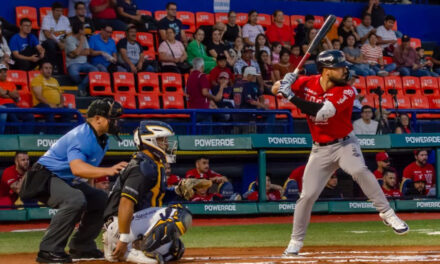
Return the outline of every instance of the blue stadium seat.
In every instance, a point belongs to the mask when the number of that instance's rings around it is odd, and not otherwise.
[[[285,183],[283,187],[284,191],[283,196],[283,198],[288,199],[298,199],[299,197],[299,190],[298,183],[293,179],[288,179]]]
[[[413,184],[413,181],[410,179],[406,179],[404,180],[403,180],[400,186],[400,190],[403,196],[407,195],[408,191],[409,191]]]
[[[218,188],[218,191],[225,199],[229,199],[234,193],[234,189],[233,185],[229,182],[225,182],[221,184],[220,184]]]

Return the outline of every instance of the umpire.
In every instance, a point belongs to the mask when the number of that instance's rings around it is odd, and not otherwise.
[[[107,133],[117,136],[119,130],[118,125],[118,120],[123,111],[120,104],[110,99],[97,99],[89,106],[87,114],[87,122],[76,127],[59,139],[34,165],[27,176],[29,181],[24,188],[41,188],[41,182],[46,182],[46,198],[42,200],[40,192],[39,198],[52,208],[57,208],[58,212],[54,215],[48,228],[40,244],[40,250],[37,257],[37,263],[69,263],[74,260],[103,258],[103,253],[98,249],[94,240],[99,234],[103,224],[103,214],[108,196],[103,191],[93,188],[87,184],[87,180],[116,174],[126,166],[127,162],[121,162],[111,167],[97,167],[101,162],[108,148],[108,138]],[[80,221],[78,230],[73,236],[69,244],[70,255],[65,253],[66,244],[76,225]]]

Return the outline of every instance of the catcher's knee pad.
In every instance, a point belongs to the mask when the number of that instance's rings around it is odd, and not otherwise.
[[[165,217],[159,220],[149,232],[145,234],[142,240],[142,250],[149,252],[152,252],[160,247],[160,246],[170,242],[177,239],[186,232],[191,225],[192,221],[192,216],[190,212],[186,209],[179,205],[174,205],[167,208],[165,212]]]
[[[161,255],[163,259],[165,262],[172,261],[176,261],[180,259],[181,259],[185,251],[185,248],[183,243],[179,238],[174,240],[168,245],[165,245],[159,248],[156,252]]]

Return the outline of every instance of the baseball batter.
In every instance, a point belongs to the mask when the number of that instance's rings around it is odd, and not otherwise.
[[[352,109],[355,96],[352,88],[346,84],[349,76],[348,65],[342,52],[338,50],[329,50],[320,53],[317,58],[317,64],[321,75],[298,77],[295,73],[287,74],[280,84],[278,92],[300,108],[302,112],[307,114],[307,120],[313,141],[313,147],[304,173],[302,191],[295,209],[293,230],[290,243],[284,253],[286,256],[298,254],[303,244],[310,218],[313,205],[324,188],[331,175],[339,168],[351,175],[374,205],[379,212],[385,224],[391,226],[396,234],[406,234],[409,230],[407,224],[397,217],[394,211],[390,206],[374,176],[368,169],[365,164],[357,138],[352,131],[353,129],[351,121]]]

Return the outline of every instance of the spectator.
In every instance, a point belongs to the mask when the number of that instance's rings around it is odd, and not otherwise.
[[[160,39],[163,40],[167,39],[166,34],[166,29],[170,27],[174,29],[175,33],[175,39],[182,42],[185,46],[188,44],[187,38],[185,32],[182,28],[182,22],[178,19],[176,18],[177,10],[177,4],[172,2],[168,2],[166,6],[167,15],[159,21],[158,27],[159,31]],[[190,61],[192,60],[191,58]]]
[[[167,176],[166,182],[167,180],[167,187],[174,187],[178,185],[181,180],[181,177],[177,175],[172,173],[171,167],[169,163],[164,163],[164,167],[166,178]]]
[[[43,20],[39,36],[39,40],[46,51],[46,58],[51,62],[53,66],[53,70],[54,74],[58,74],[63,73],[63,64],[62,55],[61,51],[65,49],[65,40],[67,35],[71,33],[71,29],[69,19],[63,15],[63,5],[58,2],[53,2],[51,9],[53,11],[46,15]]]
[[[362,20],[361,24],[357,26],[356,30],[360,38],[360,43],[361,45],[367,43],[368,43],[368,38],[371,33],[376,33],[376,29],[371,25],[372,20],[370,14],[364,14],[362,18]]]
[[[375,134],[389,134],[393,133],[393,131],[390,126],[388,119],[389,119],[390,112],[382,107],[382,117],[381,119],[380,108],[376,108],[375,115],[375,120],[379,122],[378,127],[377,133]]]
[[[31,32],[32,23],[30,19],[26,18],[20,19],[20,31],[12,37],[10,41],[9,46],[12,52],[14,62],[13,68],[26,71],[32,70],[37,66],[39,61],[45,56],[45,50],[40,44],[38,40]]]
[[[305,69],[307,74],[309,75],[318,74],[318,70],[315,61],[316,61],[316,57],[318,53],[324,50],[332,49],[332,45],[330,41],[326,36],[321,42],[316,50],[312,52],[310,57],[309,58],[305,63],[304,68]],[[306,52],[308,47],[316,35],[317,34],[317,30],[315,28],[311,28],[308,32],[305,42],[302,44],[302,48],[304,55]]]
[[[383,174],[383,182],[381,186],[382,190],[387,198],[394,198],[401,197],[402,195],[397,186],[396,172],[393,170],[388,169],[384,169]]]
[[[227,46],[222,42],[221,38],[221,34],[219,30],[215,29],[212,32],[212,40],[210,44],[207,49],[210,56],[211,56],[216,59],[217,59],[219,55],[224,55],[227,59],[227,61],[230,66],[234,66],[234,62],[232,58],[230,57]]]
[[[384,151],[380,152],[379,151],[376,155],[376,157],[377,169],[372,173],[375,175],[376,179],[382,179],[383,177],[384,170],[389,169],[391,169],[390,164],[390,159],[388,153]]]
[[[353,103],[353,110],[359,111],[361,110],[363,105],[362,105],[360,101],[363,100],[364,96],[364,95],[359,94],[359,93],[356,87],[354,87],[354,85],[359,76],[355,73],[350,72],[351,77],[348,82],[347,84],[351,86],[355,94],[355,99]],[[353,119],[357,119],[360,117],[360,113],[353,111],[352,118]]]
[[[11,37],[17,33],[19,32],[19,28],[15,24],[10,23],[5,19],[2,17],[0,17],[0,25],[2,30],[2,34],[4,38],[8,41],[10,41]]]
[[[223,35],[223,40],[225,44],[231,47],[233,46],[235,42],[238,37],[242,37],[242,30],[240,26],[236,24],[236,20],[237,16],[235,11],[229,11],[228,16],[228,21],[226,25],[226,30]]]
[[[225,72],[228,74],[228,81],[230,77],[232,79],[229,81],[233,82],[233,75],[231,69],[228,67],[227,62],[226,56],[223,54],[222,54],[218,56],[217,61],[217,66],[212,69],[209,75],[210,82],[212,86],[214,86],[218,85],[217,81],[220,74],[220,73]]]
[[[241,60],[240,58],[234,66],[234,73],[237,75],[241,76],[243,73],[243,67],[247,66],[251,66],[255,68],[257,72],[257,74],[260,74],[260,69],[258,64],[255,60],[251,59],[253,58],[253,47],[249,45],[247,45],[243,48]]]
[[[341,50],[342,45],[341,44],[340,40],[338,39],[334,39],[331,41],[332,47],[333,48],[329,48],[328,45],[326,49],[325,47],[325,50],[332,49],[337,50]]]
[[[243,36],[245,44],[253,46],[255,45],[255,41],[258,34],[264,34],[264,30],[262,26],[257,24],[258,15],[257,11],[253,10],[248,13],[248,21],[243,27]]]
[[[209,158],[205,156],[201,156],[196,159],[195,164],[196,167],[186,172],[185,178],[190,178],[203,179],[210,180],[215,183],[219,183],[226,182],[228,181],[226,177],[210,169],[210,167]]]
[[[268,201],[276,201],[281,200],[282,196],[283,188],[282,186],[276,184],[272,184],[271,179],[272,175],[270,173],[266,173],[266,197]],[[247,200],[249,200],[258,201],[259,197],[258,188],[258,181],[257,179],[255,183],[256,185],[256,190],[247,195]]]
[[[95,30],[95,27],[93,22],[91,18],[90,17],[90,13],[86,5],[83,1],[77,1],[74,6],[75,7],[75,11],[76,12],[71,15],[70,14],[70,7],[69,10],[69,16],[70,25],[81,22],[84,26],[84,31],[86,36],[89,37],[92,35]],[[73,2],[71,1],[73,0],[69,1],[69,5]]]
[[[433,63],[430,57],[429,59],[424,53],[424,49],[422,47],[418,47],[417,49],[416,47],[417,57],[418,57],[420,70],[423,70],[428,72],[430,74],[427,76],[437,77],[440,75],[433,71]]]
[[[423,69],[423,65],[421,65],[416,50],[410,46],[410,37],[405,34],[402,38],[402,44],[397,47],[394,51],[394,60],[398,66],[398,70],[401,76],[415,76],[419,77],[424,76],[431,76],[431,72],[429,70]]]
[[[265,91],[267,90],[271,90],[272,85],[276,82],[273,65],[272,65],[269,54],[265,51],[263,50],[257,55],[257,59],[261,72],[262,78],[264,83]]]
[[[298,185],[299,191],[300,193],[302,190],[302,182],[305,169],[306,165],[307,164],[304,164],[294,169],[290,174],[288,179],[292,179],[296,181]]]
[[[58,81],[52,77],[52,72],[53,68],[50,61],[42,61],[40,65],[40,74],[33,79],[31,83],[31,88],[33,100],[33,106],[37,108],[64,108],[64,99]],[[69,122],[72,118],[72,114],[66,114],[59,114],[61,122]],[[54,114],[50,113],[45,114],[45,118],[46,122],[54,123],[55,119]]]
[[[342,45],[344,48],[347,44],[347,37],[351,35],[355,37],[356,42],[360,40],[360,38],[356,31],[356,29],[353,23],[353,20],[351,16],[345,16],[340,24],[338,28],[338,32],[339,40]]]
[[[8,67],[8,66],[11,61],[11,51],[6,40],[3,35],[3,30],[0,24],[0,63],[3,64]]]
[[[237,37],[234,42],[233,45],[233,47],[229,49],[229,52],[231,57],[234,62],[234,65],[242,56],[242,51],[244,46],[242,37]]]
[[[295,46],[292,46],[291,51],[290,60],[289,60],[293,67],[296,68],[300,62],[302,60],[303,56],[301,56],[301,47],[297,45],[293,45]]]
[[[293,32],[290,26],[285,24],[284,23],[284,13],[280,10],[276,10],[273,14],[273,21],[274,23],[270,26],[269,27],[266,32],[267,37],[270,43],[276,42],[280,42],[286,48],[290,49],[290,48],[295,42],[294,38],[293,37]]]
[[[205,33],[205,37],[202,43],[207,47],[211,45],[212,43],[212,39],[213,31],[218,30],[220,38],[220,42],[223,43],[221,40],[222,40],[224,32],[226,31],[226,25],[220,22],[218,22],[213,25],[214,26],[208,25],[202,25],[198,28],[201,28]]]
[[[111,37],[113,31],[111,26],[105,26],[100,33],[92,36],[89,40],[89,44],[91,60],[91,64],[98,68],[99,71],[104,72],[112,72],[117,70],[115,68],[117,60],[116,46],[114,41]]]
[[[20,190],[24,175],[28,171],[30,163],[28,153],[19,151],[15,153],[14,164],[6,168],[3,172],[0,183],[0,205],[5,206],[12,207],[15,202],[18,198],[18,194]]]
[[[216,63],[215,59],[207,55],[206,49],[202,42],[205,36],[205,34],[203,30],[199,28],[198,28],[195,33],[194,38],[188,45],[187,50],[188,58],[188,62],[192,62],[194,58],[202,58],[204,62],[204,69],[205,73],[209,73],[216,65]]]
[[[119,19],[127,24],[134,24],[138,25],[143,23],[142,15],[140,14],[136,4],[135,4],[133,0],[117,0],[116,9],[117,14]],[[145,29],[145,26],[143,26],[143,29]]]
[[[230,76],[231,76],[228,72],[224,71],[222,71],[218,76],[216,83],[211,89],[212,93],[213,94],[219,94],[220,91],[222,91],[222,95],[219,99],[219,100],[214,101],[216,109],[217,108],[231,108],[231,109],[235,107],[234,102],[232,99],[232,87],[230,84]],[[229,114],[222,114],[221,121],[227,121],[231,118]]]
[[[126,38],[121,39],[117,44],[118,56],[118,71],[125,71],[135,73],[144,71],[153,72],[158,72],[158,66],[156,61],[146,61],[143,54],[143,48],[136,39],[137,30],[136,26],[132,25],[127,28],[126,33]]]
[[[200,179],[197,183],[193,188],[194,190],[194,194],[191,199],[192,202],[199,202],[218,201],[223,200],[223,198],[221,194],[217,193],[210,193],[209,191],[213,184],[212,181],[204,179]]]
[[[320,198],[343,198],[343,195],[339,188],[338,183],[338,178],[335,171],[335,173],[332,174],[325,187],[321,193],[319,197]]]
[[[418,197],[425,197],[429,194],[429,190],[426,189],[426,179],[424,175],[420,174],[417,175],[416,174],[413,180],[413,184],[406,194],[404,194],[405,196]]]
[[[18,92],[14,83],[7,81],[7,73],[8,69],[4,64],[0,64],[0,106],[7,108],[17,108],[17,103],[20,99],[20,95]],[[7,120],[11,122],[17,123],[21,120],[24,122],[33,122],[34,118],[33,114],[29,113],[8,113],[6,114],[0,114],[0,124],[3,124]],[[21,134],[29,134],[33,133],[33,126],[30,124],[26,124],[18,126],[18,132]],[[3,134],[5,129],[4,124],[0,128],[0,133]],[[17,132],[13,129],[14,134]]]
[[[117,15],[115,9],[118,0],[91,0],[89,6],[93,16],[96,27],[100,30],[105,30],[106,27],[109,26],[113,29],[119,31],[125,31],[127,26],[123,21],[117,19]]]
[[[285,48],[284,47],[280,53],[280,61],[279,63],[274,65],[273,67],[275,80],[282,80],[287,73],[292,72],[293,72],[295,68],[290,62],[290,51]]]
[[[395,63],[387,64],[386,65],[384,61],[381,47],[377,45],[377,38],[376,34],[372,33],[368,37],[369,43],[364,44],[361,48],[361,52],[363,57],[370,66],[370,67],[377,75],[382,76],[386,76],[397,67]]]
[[[81,96],[87,96],[87,90],[89,82],[88,73],[99,71],[96,67],[92,65],[87,62],[87,57],[90,53],[89,45],[87,39],[85,35],[85,30],[83,26],[82,22],[75,22],[72,26],[72,35],[68,36],[66,40],[66,64],[68,73],[71,79],[77,84],[80,97]],[[83,77],[81,77],[81,73],[87,74]]]
[[[271,50],[269,44],[269,42],[265,34],[260,34],[256,37],[255,48],[255,55],[257,55],[262,51],[264,50],[265,51],[269,54],[270,57],[271,53]]]
[[[159,52],[159,59],[162,64],[161,71],[164,72],[187,73],[189,70],[190,65],[186,62],[187,58],[187,54],[184,46],[181,42],[175,39],[175,30],[171,27],[166,30],[167,39],[163,41],[160,45],[158,50]],[[184,64],[187,65],[189,66],[184,66]]]
[[[427,162],[428,160],[428,150],[415,150],[414,155],[415,161],[410,164],[404,169],[403,173],[403,177],[402,181],[409,179],[414,180],[420,175],[424,176],[426,180],[426,188],[429,192],[431,189],[435,189],[436,181],[435,170],[433,165]]]
[[[347,37],[347,44],[343,51],[346,57],[347,61],[348,61],[353,64],[350,68],[350,70],[354,71],[356,74],[362,76],[375,75],[375,71],[374,70],[370,68],[370,66],[366,60],[365,60],[361,51],[358,47],[355,47],[355,36],[351,35]]]
[[[309,31],[314,28],[314,23],[315,19],[313,15],[306,15],[305,18],[304,24],[298,24],[298,25],[295,30],[295,44],[301,46],[308,43],[308,39]]]
[[[433,69],[435,73],[440,74],[440,46],[437,46],[434,48],[433,55],[431,58],[431,59],[433,63]]]
[[[91,0],[69,0],[68,5],[68,15],[69,17],[73,17],[76,15],[77,15],[78,10],[77,7],[77,3],[82,3],[85,9],[85,15],[87,18],[91,18],[91,14],[92,15],[89,8],[88,8],[90,4]],[[83,23],[85,22],[83,21],[82,21]]]
[[[272,65],[274,65],[280,62],[280,53],[283,47],[282,47],[281,43],[277,42],[273,42],[272,45],[272,49],[270,53],[272,60]]]
[[[99,177],[101,178],[94,179],[94,186],[95,188],[103,191],[107,193],[109,193],[110,189],[110,183],[108,175],[103,177]]]
[[[371,16],[372,24],[373,27],[376,28],[380,26],[384,23],[386,15],[385,11],[380,4],[380,0],[369,0],[369,4],[364,9],[362,13],[363,15],[368,14]]]
[[[373,120],[372,121],[373,113],[373,109],[372,107],[368,105],[364,105],[361,110],[361,118],[353,122],[353,130],[356,135],[375,135],[377,131],[378,123],[377,121]]]
[[[392,29],[396,20],[393,16],[387,14],[384,24],[378,27],[377,30],[376,34],[378,38],[377,44],[381,46],[384,52],[384,55],[391,56],[393,54],[395,46],[397,42],[397,38],[395,33]]]
[[[413,133],[413,131],[411,127],[409,116],[406,114],[404,113],[399,115],[398,122],[395,130],[395,134],[408,134]]]

